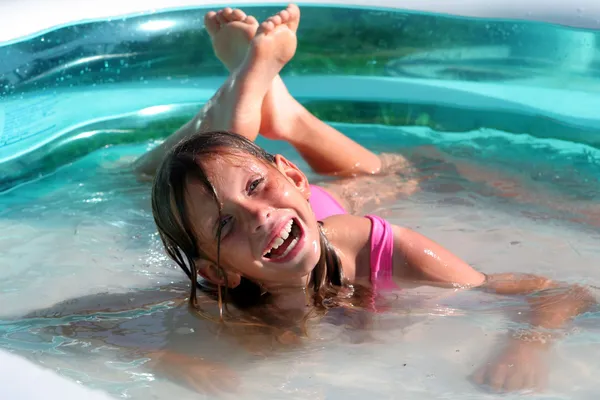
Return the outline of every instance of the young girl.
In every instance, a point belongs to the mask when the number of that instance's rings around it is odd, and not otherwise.
[[[531,330],[509,340],[504,352],[475,374],[475,380],[499,390],[517,390],[540,386],[544,378],[540,364],[551,343],[544,330],[558,328],[590,306],[592,300],[583,288],[566,286],[538,276],[505,274],[486,276],[438,244],[412,230],[391,224],[376,215],[354,216],[346,212],[348,204],[353,210],[359,207],[334,186],[324,188],[310,184],[302,172],[282,155],[270,155],[253,143],[259,132],[269,138],[286,140],[295,147],[316,172],[345,177],[363,175],[372,183],[382,176],[397,176],[408,164],[400,157],[391,160],[375,155],[312,116],[289,95],[278,74],[295,53],[299,11],[297,7],[291,5],[260,25],[241,11],[228,9],[208,14],[205,21],[217,55],[231,71],[230,77],[197,117],[138,163],[140,173],[155,174],[152,196],[153,215],[167,252],[192,280],[190,302],[197,310],[196,287],[215,289],[221,304],[231,301],[241,310],[267,304],[290,310],[325,309],[338,305],[359,306],[377,311],[370,301],[383,291],[414,285],[429,285],[453,288],[481,288],[498,294],[515,295],[538,294],[527,299],[531,304]]]

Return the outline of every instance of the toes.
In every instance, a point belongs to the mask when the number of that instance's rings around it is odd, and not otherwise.
[[[282,18],[278,15],[274,15],[267,20],[269,20],[276,26],[281,25],[282,23]]]
[[[239,9],[235,9],[234,11],[233,9],[230,19],[232,21],[243,21],[247,19],[247,15],[241,10]]]
[[[286,23],[289,21],[290,17],[290,15],[288,11],[286,10],[282,10],[282,11],[278,13],[282,21],[282,23]]]
[[[273,30],[274,30],[275,26],[273,22],[269,20],[267,20],[260,24],[260,30],[265,33],[267,33]]]
[[[252,25],[258,25],[258,22],[256,18],[252,16],[249,16],[243,21],[247,24]]]
[[[295,32],[297,29],[299,24],[300,18],[300,9],[294,4],[289,4],[285,11],[289,14],[289,18],[288,22],[286,22],[288,26],[291,30]]]
[[[227,7],[222,10],[222,15],[226,23],[227,22],[231,22],[231,20],[233,13],[233,9],[229,7]]]
[[[278,26],[282,24],[286,24],[288,28],[295,32],[298,27],[300,15],[300,11],[298,7],[294,4],[290,4],[287,8],[281,11],[275,15],[268,18],[261,24],[261,31],[268,32],[274,29]]]
[[[224,14],[224,12],[223,10],[219,10],[221,11],[217,12],[216,18],[219,24],[223,25],[227,23],[228,22],[225,18],[223,14]]]
[[[217,14],[217,13],[213,11],[209,11],[205,16],[204,19],[204,24],[206,29],[211,36],[217,33],[219,29],[219,23],[216,18]]]

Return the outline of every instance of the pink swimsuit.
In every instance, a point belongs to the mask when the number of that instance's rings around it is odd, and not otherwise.
[[[393,233],[390,224],[382,218],[372,215],[365,216],[371,220],[371,251],[370,255],[371,277],[372,284],[377,286],[378,289],[389,289],[398,288],[392,280],[393,264]],[[347,214],[345,210],[332,196],[319,186],[310,185],[311,191],[311,195],[309,202],[318,220],[322,220],[330,216],[336,215]]]
[[[344,208],[327,192],[321,187],[314,185],[310,185],[311,195],[309,202],[314,213],[318,221],[320,221],[330,216],[337,215],[347,214]]]

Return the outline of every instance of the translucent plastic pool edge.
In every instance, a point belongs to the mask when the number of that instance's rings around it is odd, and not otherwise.
[[[85,21],[119,17],[128,15],[150,13],[154,11],[187,7],[215,5],[257,5],[259,2],[241,0],[228,2],[209,0],[200,1],[187,0],[107,0],[100,2],[85,0],[5,0],[0,3],[0,14],[3,18],[4,23],[0,25],[0,45],[42,32],[56,27]],[[352,2],[336,0],[329,0],[325,3],[318,0],[307,0],[297,3],[302,4],[335,5],[347,5],[389,8],[397,8],[413,11],[430,12],[469,17],[517,19],[553,23],[577,28],[600,29],[600,3],[596,0],[573,0],[569,2],[562,0],[497,0],[493,2],[484,0],[356,0]],[[85,397],[94,400],[109,400],[108,396],[88,389],[0,349],[0,391],[7,398],[46,399],[79,399]],[[265,0],[259,4],[282,4],[285,2]]]
[[[237,0],[233,1],[215,0],[129,0],[125,2],[118,0],[107,0],[100,2],[89,0],[5,0],[0,3],[0,15],[23,16],[23,18],[4,18],[0,28],[0,45],[43,32],[54,27],[86,21],[120,17],[131,15],[151,13],[159,10],[178,9],[187,7],[237,5],[274,5],[287,3],[274,0],[257,1],[253,0]],[[546,22],[578,28],[593,29],[600,29],[600,2],[593,0],[574,0],[567,2],[560,0],[499,0],[493,1],[475,0],[342,0],[304,0],[296,3],[324,6],[347,5],[375,8],[401,9],[406,11],[427,12],[478,18],[498,18]]]
[[[54,373],[7,352],[0,350],[0,391],[3,399],[12,399],[35,400],[39,399],[50,400],[73,400],[77,399],[102,400],[110,400],[111,398],[101,392],[88,389],[76,383],[61,377]]]

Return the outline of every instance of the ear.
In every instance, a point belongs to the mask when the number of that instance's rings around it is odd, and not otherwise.
[[[214,264],[209,261],[205,260],[197,260],[196,263],[196,267],[198,274],[207,280],[216,285],[225,285],[225,278],[222,274],[223,272],[226,274],[227,282],[229,288],[234,288],[238,286],[241,281],[241,277],[239,274],[225,271],[222,268],[220,273],[218,268]]]
[[[306,199],[310,199],[310,188],[309,183],[307,178],[301,170],[294,164],[283,156],[278,154],[279,155],[275,155],[275,164],[278,170],[302,193]]]

